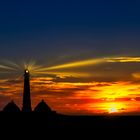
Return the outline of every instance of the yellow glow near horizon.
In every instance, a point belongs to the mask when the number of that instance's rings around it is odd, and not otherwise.
[[[120,113],[124,111],[124,104],[122,103],[116,102],[112,102],[114,103],[107,103],[105,106],[106,110],[108,110],[108,113],[112,114],[113,113]]]
[[[108,111],[110,113],[117,113],[118,111],[118,105],[113,103],[113,104],[110,105]]]
[[[127,105],[129,104],[130,106],[130,102],[126,102],[128,103],[121,101],[118,102],[114,101],[108,101],[104,100],[104,101],[99,100],[97,101],[96,101],[92,103],[87,104],[86,108],[91,112],[95,112],[101,114],[99,113],[112,114],[118,114],[125,113],[130,111],[130,112],[135,110],[135,109],[134,105],[133,108],[131,108]]]
[[[118,112],[117,108],[114,107],[109,109],[109,113],[114,113]]]

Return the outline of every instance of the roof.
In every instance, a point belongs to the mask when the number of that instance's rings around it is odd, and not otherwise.
[[[50,107],[46,104],[44,100],[43,100],[35,107],[34,111],[37,112],[51,113],[52,113],[52,111]]]
[[[12,101],[6,105],[3,110],[5,112],[20,112],[20,108]]]

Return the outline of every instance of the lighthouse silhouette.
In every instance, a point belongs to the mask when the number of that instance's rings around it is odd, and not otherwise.
[[[43,100],[35,107],[33,111],[32,112],[31,102],[30,87],[30,71],[27,69],[25,69],[24,74],[24,82],[23,97],[23,101],[22,110],[20,110],[20,108],[15,104],[13,100],[4,107],[3,111],[6,112],[31,112],[44,113],[48,115],[49,116],[54,116],[59,115],[55,112],[57,111],[50,110],[52,109],[47,105],[45,101]]]
[[[31,102],[30,87],[30,73],[28,69],[25,69],[24,74],[24,83],[23,98],[23,106],[22,111],[25,112],[31,112],[32,110],[31,106]]]

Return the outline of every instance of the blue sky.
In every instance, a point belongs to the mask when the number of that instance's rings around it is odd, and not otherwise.
[[[95,0],[93,1],[84,0],[66,1],[31,1],[8,1],[8,0],[0,3],[0,50],[0,59],[17,59],[34,58],[42,61],[45,59],[55,58],[62,57],[66,55],[74,56],[71,59],[79,58],[78,53],[81,53],[80,57],[82,58],[94,56],[97,57],[107,55],[115,55],[119,54],[130,55],[138,55],[140,40],[139,42],[140,20],[139,16],[140,14],[140,8],[139,10],[140,3],[138,0],[128,1]]]

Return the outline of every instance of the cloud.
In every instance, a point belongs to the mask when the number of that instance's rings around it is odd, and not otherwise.
[[[108,110],[105,107],[107,102],[119,102],[130,105],[130,103],[136,104],[136,105],[131,106],[134,108],[130,108],[130,107],[125,105],[124,109],[120,111],[136,110],[135,109],[137,104],[134,102],[140,101],[139,100],[139,94],[134,94],[139,92],[140,87],[139,85],[129,81],[125,82],[126,81],[120,82],[121,81],[115,82],[62,82],[57,82],[52,78],[33,78],[31,81],[32,104],[33,109],[37,103],[42,99],[46,100],[49,105],[55,110],[61,113],[65,113],[68,114],[79,110],[83,113],[91,112],[91,110],[95,113],[104,112]],[[4,102],[10,101],[12,99],[16,100],[16,101],[21,107],[22,103],[22,91],[23,85],[17,81],[11,80],[9,81],[7,80],[5,81],[11,84],[3,84],[1,92],[1,97],[3,100],[3,104],[0,104],[1,109],[4,105]],[[135,101],[131,101],[131,99],[135,99]],[[11,87],[12,83],[13,81],[13,87],[12,85]]]
[[[4,82],[7,84],[19,84],[23,81],[20,79],[9,79]]]
[[[140,62],[140,57],[115,57],[113,58],[105,58],[106,62],[118,63],[119,62],[121,63],[134,62],[132,63],[136,62]]]
[[[9,90],[9,88],[4,88],[0,87],[0,93],[2,91]]]
[[[137,73],[132,73],[132,76],[137,79],[140,79],[140,72],[135,72]]]

